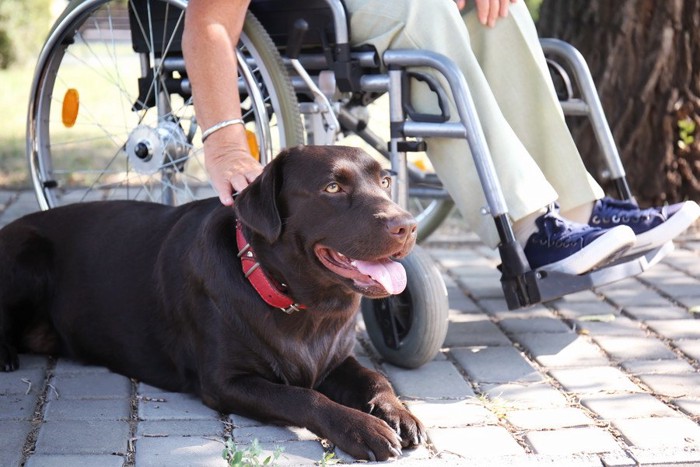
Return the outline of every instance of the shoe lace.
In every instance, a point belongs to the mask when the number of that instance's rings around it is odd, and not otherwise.
[[[618,200],[610,198],[605,198],[600,200],[599,205],[599,209],[593,214],[592,221],[593,224],[608,223],[637,223],[647,221],[657,212],[652,208],[641,210],[635,202],[627,200]]]
[[[544,215],[542,219],[539,241],[542,245],[567,248],[574,245],[580,244],[582,239],[589,233],[592,228],[584,224],[579,224],[566,220],[560,216],[555,211],[551,211]]]

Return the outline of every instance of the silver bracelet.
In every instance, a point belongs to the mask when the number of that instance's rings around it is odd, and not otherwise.
[[[228,126],[236,124],[240,124],[244,125],[245,123],[243,119],[239,118],[233,118],[235,119],[225,120],[217,123],[206,130],[202,133],[202,143],[213,133],[219,130]]]

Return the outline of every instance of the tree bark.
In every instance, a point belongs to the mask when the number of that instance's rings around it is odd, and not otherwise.
[[[700,0],[543,0],[538,27],[541,37],[557,37],[567,41],[579,49],[588,62],[623,162],[633,193],[642,204],[655,204],[700,198],[700,66]],[[593,175],[600,179],[604,166],[589,124],[579,120],[572,123],[572,132],[587,166]]]

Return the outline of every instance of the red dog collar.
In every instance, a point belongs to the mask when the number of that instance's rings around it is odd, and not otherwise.
[[[272,279],[267,276],[261,267],[250,244],[247,242],[242,231],[241,224],[238,220],[236,223],[236,239],[239,250],[237,256],[240,258],[243,271],[246,277],[259,295],[268,305],[280,309],[286,313],[290,314],[305,308],[305,306],[295,303],[293,299],[282,292]]]

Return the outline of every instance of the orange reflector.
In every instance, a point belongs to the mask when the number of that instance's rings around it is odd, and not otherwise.
[[[73,88],[69,88],[66,92],[64,96],[62,110],[62,119],[63,125],[67,128],[72,127],[76,122],[79,110],[79,94],[77,90]]]
[[[429,168],[425,161],[422,159],[418,159],[414,161],[414,165],[420,170],[424,172],[430,171],[429,170]]]
[[[255,133],[251,131],[246,129],[246,135],[247,141],[251,155],[257,160],[260,161],[260,154]]]

